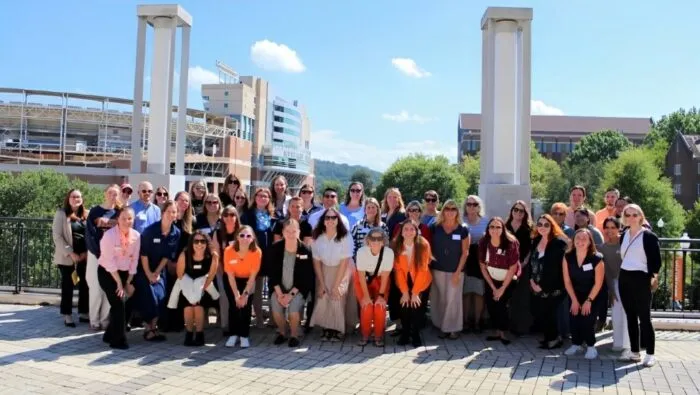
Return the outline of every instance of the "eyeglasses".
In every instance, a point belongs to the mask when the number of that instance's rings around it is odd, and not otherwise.
[[[512,212],[515,213],[523,213],[526,211],[522,209],[517,207],[513,207],[515,208],[512,208]]]
[[[338,197],[337,196],[336,194],[326,194],[325,193],[324,198],[330,199],[334,199]]]
[[[494,230],[499,230],[503,228],[500,226],[498,226],[492,225],[487,228]]]
[[[133,189],[126,188],[122,189],[122,193],[125,193],[130,194],[134,191],[131,190]]]
[[[153,190],[144,190],[146,189],[140,191],[142,192],[140,193],[145,194],[152,194],[153,192]]]
[[[232,217],[236,217],[236,214],[231,212],[227,213],[222,214],[222,217],[225,218]]]
[[[458,211],[459,210],[455,207],[445,207],[444,206],[443,211],[450,212]]]
[[[313,194],[313,191],[311,190],[303,190],[299,193],[304,194]]]
[[[548,222],[543,222],[545,223],[537,223],[537,227],[539,227],[550,228],[551,226],[552,225]]]
[[[367,237],[368,241],[372,242],[376,242],[383,241],[384,239],[384,237],[382,236],[369,236]]]
[[[410,213],[420,213],[421,211],[420,209],[416,208],[413,208],[406,210]]]
[[[193,245],[203,245],[207,244],[207,240],[205,239],[194,239],[193,241]]]
[[[424,198],[424,201],[427,203],[433,203],[437,202],[437,198]]]
[[[362,189],[352,188],[354,189],[350,189],[350,192],[353,193],[361,193],[362,191]]]
[[[233,199],[238,200],[244,200],[247,198],[244,196],[237,196]]]
[[[252,239],[254,235],[246,233],[242,233],[237,236],[241,239]]]
[[[630,214],[629,213],[625,213],[624,216],[627,218],[632,217],[636,218],[640,216],[638,213],[634,213]]]
[[[206,204],[211,205],[218,205],[219,203],[218,201],[210,200],[211,201],[206,201]]]
[[[325,216],[324,220],[326,221],[330,221],[337,220],[338,218],[338,216]]]
[[[168,197],[168,193],[162,192],[157,192],[156,195],[158,197]]]
[[[470,207],[479,207],[479,203],[473,203],[469,202],[465,204],[467,205],[465,206]]]

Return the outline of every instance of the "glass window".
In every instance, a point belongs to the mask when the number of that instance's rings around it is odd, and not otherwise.
[[[542,142],[541,141],[537,141],[536,143],[535,141],[535,146],[538,152],[542,153],[544,148],[544,146]]]
[[[228,108],[228,103],[224,103],[224,108]]]
[[[568,153],[570,148],[570,143],[566,142],[558,142],[557,145],[558,152],[564,153]]]
[[[681,193],[681,184],[674,184],[674,194],[676,195],[680,195]]]
[[[224,91],[224,96],[229,96],[229,92],[228,91]]]

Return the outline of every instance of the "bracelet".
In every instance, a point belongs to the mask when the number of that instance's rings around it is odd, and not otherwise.
[[[248,291],[246,290],[244,290],[242,294],[247,296],[248,295],[249,295]]]
[[[591,302],[593,302],[593,298],[592,300],[589,296],[586,301],[589,302],[593,303]]]

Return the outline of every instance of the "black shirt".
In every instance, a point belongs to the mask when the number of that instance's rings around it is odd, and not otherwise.
[[[565,254],[570,279],[576,296],[580,304],[584,303],[588,297],[595,284],[595,270],[598,265],[603,263],[602,256],[599,252],[586,257],[582,265],[579,267],[575,251]]]
[[[537,236],[532,243],[532,250],[530,258],[530,266],[531,279],[542,288],[542,294],[550,294],[556,291],[564,291],[562,265],[563,258],[567,247],[566,241],[558,238],[554,238],[547,243],[542,257],[537,250],[537,246],[541,240],[541,236]]]
[[[193,257],[188,254],[186,256],[185,272],[190,278],[195,279],[200,277],[205,276],[209,273],[211,266],[212,258],[208,253],[203,260],[199,261],[194,260]]]
[[[299,221],[300,233],[299,239],[303,241],[305,237],[312,237],[312,229],[310,225],[306,219]],[[284,221],[279,221],[275,223],[272,231],[273,235],[282,236],[283,224]]]
[[[522,264],[526,264],[525,259],[530,252],[531,246],[531,234],[532,230],[530,226],[526,223],[521,224],[517,231],[514,231],[512,226],[509,222],[506,227],[515,237],[519,243],[519,260]]]

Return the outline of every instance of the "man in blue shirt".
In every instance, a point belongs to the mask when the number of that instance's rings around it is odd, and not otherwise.
[[[144,181],[138,185],[138,191],[139,199],[130,205],[135,213],[135,217],[133,226],[135,230],[142,234],[147,227],[156,222],[160,221],[161,217],[160,208],[152,202],[153,188],[152,183]]]

